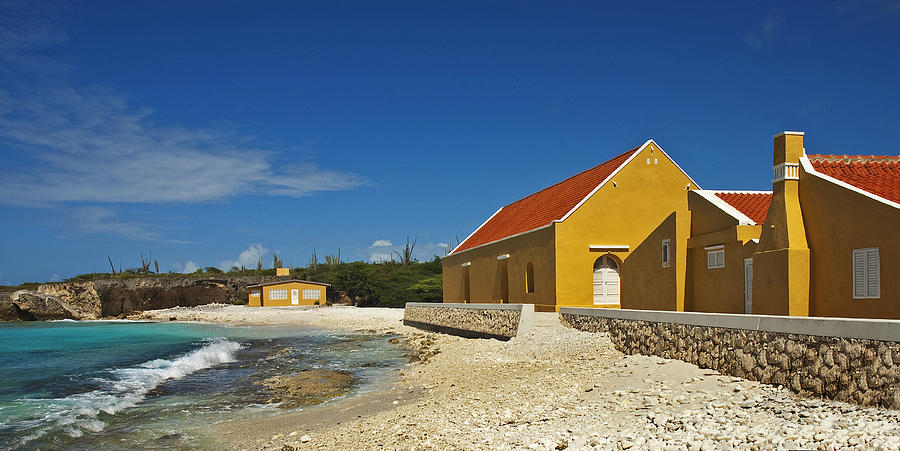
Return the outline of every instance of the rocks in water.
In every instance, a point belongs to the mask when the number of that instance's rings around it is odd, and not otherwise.
[[[270,391],[270,396],[266,403],[280,403],[279,407],[288,409],[317,404],[334,397],[347,393],[352,386],[353,378],[351,372],[321,369],[312,369],[295,374],[268,378],[260,383]]]

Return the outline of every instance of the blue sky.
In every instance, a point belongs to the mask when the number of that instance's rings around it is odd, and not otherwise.
[[[0,284],[58,279],[108,269],[106,258],[130,268],[151,250],[164,271],[255,262],[260,253],[268,266],[276,249],[287,264],[305,265],[314,248],[320,257],[340,250],[345,260],[382,259],[409,237],[417,237],[416,256],[423,260],[444,252],[443,245],[465,237],[499,207],[653,138],[704,188],[769,189],[772,135],[783,130],[805,130],[809,152],[900,154],[894,136],[900,123],[900,5],[899,1],[733,2],[491,2],[37,2],[0,0],[0,261]]]

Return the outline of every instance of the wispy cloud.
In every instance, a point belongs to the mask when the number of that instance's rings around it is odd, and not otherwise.
[[[152,229],[147,225],[141,222],[121,220],[116,212],[109,208],[98,206],[87,206],[73,209],[68,212],[66,233],[73,233],[79,235],[114,235],[136,240],[182,244],[194,244],[188,241],[176,240],[165,238],[157,231]]]
[[[365,183],[361,176],[351,173],[322,169],[310,162],[284,167],[273,164],[278,152],[253,146],[250,139],[219,130],[156,126],[149,119],[152,113],[151,109],[131,107],[125,96],[105,88],[76,89],[68,86],[32,88],[26,92],[0,92],[0,148],[18,156],[11,164],[7,176],[0,179],[0,202],[15,205],[46,206],[61,202],[148,203],[182,203],[216,201],[247,193],[300,197],[319,192],[351,189]]]
[[[900,13],[900,0],[838,0],[834,2],[835,8],[839,13],[846,14],[853,14],[862,20],[869,20],[879,18],[896,18]]]
[[[370,248],[385,247],[389,247],[393,245],[391,241],[387,239],[378,239],[373,242],[370,246]]]
[[[785,14],[783,10],[779,9],[772,9],[763,20],[744,36],[744,41],[747,46],[756,49],[762,48],[772,42],[777,31],[785,23]]]
[[[65,42],[68,38],[54,10],[34,2],[0,0],[0,68],[9,81],[0,88],[0,150],[5,174],[0,180],[0,204],[45,207],[68,202],[113,203],[185,203],[219,201],[250,193],[278,196],[301,197],[321,192],[352,189],[365,183],[364,177],[353,173],[322,168],[310,159],[310,155],[296,149],[259,145],[255,139],[230,130],[158,124],[152,108],[131,103],[127,94],[105,86],[82,86],[71,83],[62,65],[42,56],[42,50]],[[283,164],[289,151],[294,161]]]
[[[243,250],[235,260],[224,260],[219,264],[219,268],[227,271],[233,267],[237,267],[239,268],[243,266],[247,268],[256,269],[259,258],[265,263],[269,249],[260,244],[254,244]]]

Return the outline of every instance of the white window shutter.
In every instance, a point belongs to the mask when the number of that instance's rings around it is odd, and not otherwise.
[[[866,296],[866,279],[865,275],[866,269],[866,252],[863,250],[853,250],[853,298],[862,298]]]
[[[724,268],[725,264],[724,263],[724,250],[723,250],[716,252],[716,266],[719,268]]]
[[[880,258],[878,248],[870,249],[866,252],[866,296],[869,297],[876,298],[880,297]]]
[[[708,269],[716,268],[715,267],[716,260],[715,253],[713,252],[708,252],[707,254],[708,260],[707,265]]]

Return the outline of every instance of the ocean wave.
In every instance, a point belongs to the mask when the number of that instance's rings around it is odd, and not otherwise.
[[[234,353],[242,348],[241,344],[221,338],[207,340],[202,347],[170,360],[158,359],[145,362],[135,367],[109,370],[108,376],[98,380],[101,388],[88,392],[71,395],[64,398],[46,399],[24,399],[16,402],[19,411],[23,414],[12,422],[2,425],[0,431],[10,428],[18,431],[21,438],[18,446],[22,446],[51,432],[60,430],[71,437],[80,437],[86,432],[100,432],[107,426],[98,416],[101,412],[111,415],[140,403],[150,391],[167,381],[181,379],[193,373],[225,363],[234,361]]]

